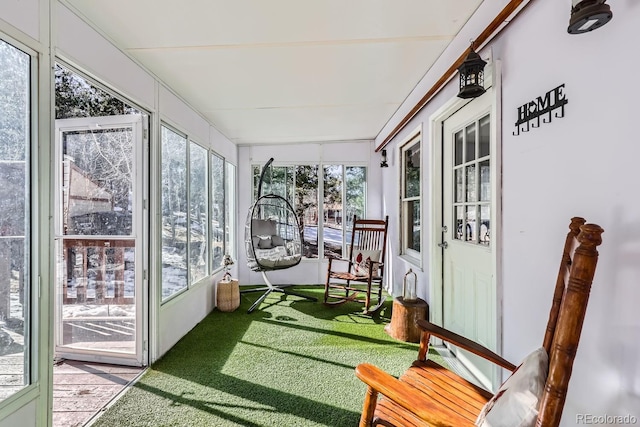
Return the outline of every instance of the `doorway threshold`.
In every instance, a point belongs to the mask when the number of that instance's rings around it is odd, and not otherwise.
[[[53,427],[74,427],[89,426],[107,407],[118,399],[127,389],[130,385],[134,384],[145,371],[147,367],[140,367],[122,366],[66,360],[59,360],[54,363],[53,372]]]

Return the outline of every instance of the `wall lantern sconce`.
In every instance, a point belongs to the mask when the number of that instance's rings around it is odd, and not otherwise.
[[[382,159],[380,165],[381,169],[382,168],[388,167],[387,157],[387,153],[386,149],[383,149],[382,152]]]
[[[459,73],[459,84],[460,90],[457,96],[464,99],[476,98],[485,92],[484,83],[484,67],[487,63],[473,50],[473,44],[472,42],[469,53],[458,69]]]
[[[572,4],[570,22],[567,30],[569,34],[580,34],[594,30],[606,24],[611,20],[613,15],[610,9],[610,6],[606,4],[606,0],[572,0]]]

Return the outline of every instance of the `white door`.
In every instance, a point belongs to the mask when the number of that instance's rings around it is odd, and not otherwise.
[[[61,358],[133,365],[143,365],[143,319],[144,247],[142,243],[144,222],[143,183],[143,128],[146,124],[146,115],[122,115],[118,116],[56,120],[56,205],[55,210],[56,250],[55,355]]]
[[[443,319],[444,327],[482,344],[495,351],[497,340],[496,307],[496,290],[494,272],[494,244],[491,240],[492,226],[495,222],[495,216],[492,190],[494,182],[493,166],[494,132],[491,104],[491,91],[472,101],[446,120],[443,127],[442,226],[443,252]],[[467,352],[452,349],[458,357],[486,387],[492,387],[496,379],[497,372],[491,364]]]

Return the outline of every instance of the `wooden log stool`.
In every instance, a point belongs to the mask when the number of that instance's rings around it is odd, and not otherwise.
[[[236,310],[240,304],[240,296],[238,280],[229,278],[224,278],[218,282],[216,294],[217,302],[217,307],[220,311],[229,312]]]
[[[423,300],[419,298],[413,301],[404,301],[404,298],[401,296],[394,299],[393,304],[391,322],[385,328],[385,332],[394,338],[407,342],[416,343],[420,341],[421,330],[417,325],[417,321],[428,319],[428,304]]]

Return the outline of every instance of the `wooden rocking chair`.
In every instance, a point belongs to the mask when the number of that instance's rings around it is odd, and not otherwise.
[[[364,304],[364,312],[368,314],[376,312],[385,301],[382,292],[388,223],[388,216],[383,220],[359,219],[354,216],[351,242],[349,246],[347,259],[329,258],[327,278],[325,286],[324,301],[325,305],[339,305],[351,300]],[[372,306],[372,293],[375,298],[374,304]],[[338,264],[342,264],[342,269],[338,269]]]
[[[422,330],[418,360],[398,379],[369,364],[362,364],[356,367],[356,375],[368,385],[359,427],[376,425],[393,426],[473,426],[485,403],[491,399],[493,404],[506,396],[506,381],[494,398],[492,394],[427,359],[429,340],[432,335],[469,351],[513,372],[509,380],[523,374],[520,368],[517,375],[515,366],[498,355],[478,344],[421,319],[418,323]],[[602,229],[594,224],[586,224],[583,218],[573,218],[570,225],[555,288],[551,309],[542,347],[548,356],[548,372],[544,369],[539,369],[541,397],[537,406],[537,420],[535,408],[531,416],[538,427],[557,427],[560,423],[569,381],[581,331],[598,256],[596,248],[601,242]],[[580,245],[573,251],[575,237]]]

